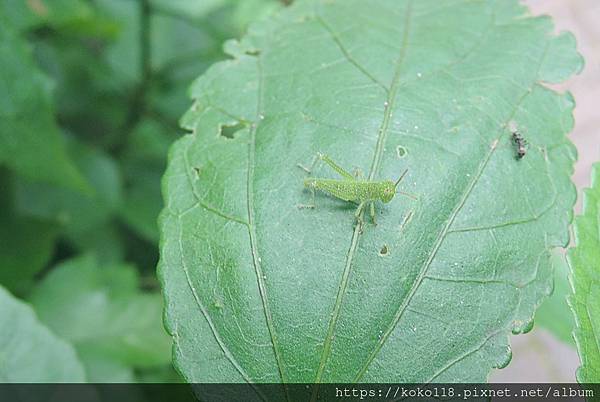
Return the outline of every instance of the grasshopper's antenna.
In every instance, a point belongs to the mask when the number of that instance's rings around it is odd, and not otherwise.
[[[406,169],[395,183],[394,186],[395,189],[397,186],[402,180],[407,173],[408,171],[408,169]]]
[[[394,186],[396,193],[398,193],[408,197],[416,201],[418,200],[418,197],[412,194],[401,191],[396,191],[396,188],[398,185],[402,180],[407,173],[408,171],[408,169],[406,169],[395,183]]]

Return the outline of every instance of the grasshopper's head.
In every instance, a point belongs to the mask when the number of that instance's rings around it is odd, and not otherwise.
[[[396,186],[394,182],[390,180],[383,182],[383,186],[381,194],[381,201],[385,203],[387,203],[391,201],[394,197],[396,192]]]
[[[396,182],[389,180],[383,182],[383,186],[380,197],[383,203],[387,203],[391,201],[394,197],[396,193],[396,189],[398,185],[402,180],[406,174],[408,170],[405,170]]]

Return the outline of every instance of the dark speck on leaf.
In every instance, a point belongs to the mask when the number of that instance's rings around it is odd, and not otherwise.
[[[389,250],[387,244],[384,244],[379,252],[380,256],[385,256],[389,254]]]
[[[407,149],[404,147],[400,145],[396,148],[398,158],[403,158],[407,153]]]

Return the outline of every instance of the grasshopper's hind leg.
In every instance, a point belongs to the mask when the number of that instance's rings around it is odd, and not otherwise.
[[[324,154],[319,153],[318,158],[326,163],[336,172],[342,177],[347,180],[353,181],[355,180],[355,176],[354,176],[336,163],[328,156]]]

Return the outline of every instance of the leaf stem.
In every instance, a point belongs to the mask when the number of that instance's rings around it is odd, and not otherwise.
[[[150,25],[151,9],[149,0],[140,0],[140,34],[139,38],[140,46],[140,57],[142,72],[142,83],[147,82],[151,75],[151,58],[150,35]]]
[[[139,5],[140,27],[138,41],[139,39],[139,54],[140,72],[141,78],[132,93],[129,109],[118,138],[117,137],[111,147],[111,151],[117,154],[121,153],[127,142],[128,135],[141,119],[146,109],[146,96],[147,90],[152,78],[151,49],[151,16],[152,12],[149,0],[139,0]]]

